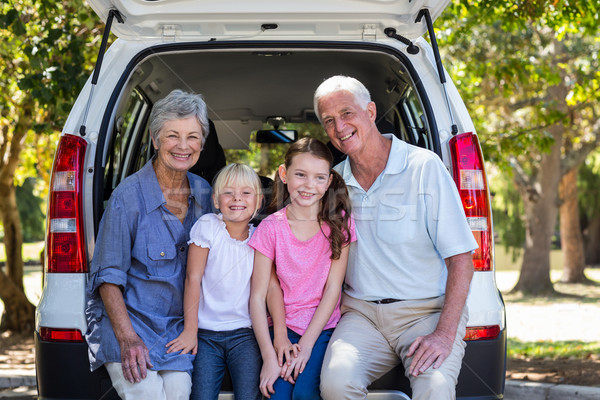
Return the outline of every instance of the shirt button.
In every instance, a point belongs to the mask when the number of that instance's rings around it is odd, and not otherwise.
[[[180,249],[181,252],[184,252],[185,251],[185,247],[183,246],[181,246]]]
[[[166,255],[164,254],[166,253],[162,252],[159,254],[163,257]]]

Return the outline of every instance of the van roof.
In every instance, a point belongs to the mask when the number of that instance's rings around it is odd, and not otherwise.
[[[116,9],[125,19],[123,24],[113,23],[112,32],[119,37],[130,40],[168,39],[179,41],[221,39],[265,40],[274,35],[278,37],[287,36],[291,39],[309,36],[314,39],[336,38],[350,40],[361,39],[364,33],[380,32],[389,27],[395,28],[398,33],[410,39],[422,36],[428,30],[424,21],[415,23],[419,11],[424,8],[429,9],[432,20],[436,19],[446,7],[450,0],[302,0],[295,1],[275,0],[128,0],[87,0],[95,12],[105,21],[110,9]]]

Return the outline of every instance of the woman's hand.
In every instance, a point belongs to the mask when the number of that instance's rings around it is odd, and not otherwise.
[[[153,368],[147,347],[136,333],[119,342],[121,353],[121,361],[123,373],[126,380],[131,383],[139,382],[147,377],[147,368]]]
[[[180,355],[181,354],[186,354],[190,352],[194,355],[196,355],[198,346],[197,335],[197,330],[186,330],[184,329],[180,335],[175,339],[166,344],[167,349],[166,352],[171,353],[181,351]]]
[[[263,364],[260,375],[260,382],[259,386],[260,390],[264,397],[270,398],[271,394],[275,393],[273,386],[275,382],[280,376],[280,368],[277,364],[277,358],[270,358],[262,363]]]

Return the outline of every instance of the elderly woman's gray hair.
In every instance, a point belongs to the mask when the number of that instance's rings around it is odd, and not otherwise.
[[[366,109],[368,104],[372,101],[368,89],[359,81],[355,78],[341,75],[337,75],[329,78],[322,83],[320,85],[316,90],[314,96],[314,110],[319,121],[322,123],[319,108],[319,102],[323,97],[339,91],[346,91],[353,95],[358,104],[363,110]]]
[[[187,92],[177,89],[155,103],[150,115],[150,126],[149,124],[150,133],[157,144],[159,143],[158,138],[160,132],[165,122],[180,119],[186,119],[195,115],[202,128],[202,142],[203,146],[209,131],[209,124],[207,114],[207,108],[202,95]]]

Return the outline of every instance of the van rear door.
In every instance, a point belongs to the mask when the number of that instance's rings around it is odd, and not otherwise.
[[[179,41],[218,39],[260,39],[275,30],[277,36],[303,37],[337,39],[359,39],[366,29],[380,32],[389,27],[395,28],[398,33],[410,39],[418,38],[425,33],[427,28],[423,22],[415,22],[420,9],[427,8],[435,21],[451,0],[305,0],[292,2],[279,0],[259,1],[237,0],[162,0],[158,1],[140,0],[87,0],[95,12],[105,21],[110,9],[117,9],[125,19],[125,23],[113,26],[113,31],[118,37],[129,40],[143,40],[161,38]]]

